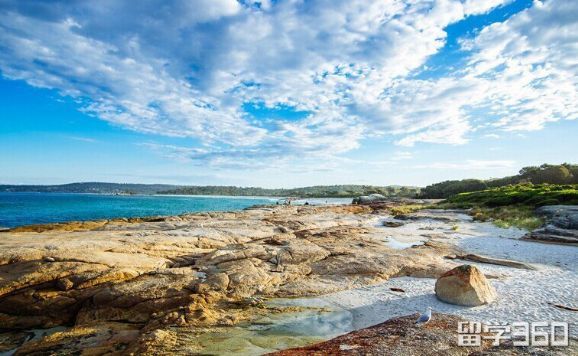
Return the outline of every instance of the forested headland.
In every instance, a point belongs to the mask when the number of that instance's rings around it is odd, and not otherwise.
[[[438,199],[445,199],[460,193],[480,191],[492,188],[504,187],[504,186],[528,183],[537,184],[578,184],[578,165],[565,163],[558,165],[544,164],[540,166],[532,166],[522,168],[517,175],[499,178],[483,180],[479,179],[450,180],[437,183],[422,188],[419,195],[421,198]]]

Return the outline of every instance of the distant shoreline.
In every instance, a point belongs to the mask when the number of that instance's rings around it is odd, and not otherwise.
[[[293,188],[269,188],[209,185],[203,186],[170,185],[162,184],[130,184],[118,183],[87,182],[56,185],[6,185],[0,184],[0,192],[66,193],[120,195],[161,195],[216,196],[255,197],[276,197],[280,198],[287,197],[314,198],[351,198],[363,195],[378,194],[390,197],[416,197],[420,191],[420,187],[394,185],[386,186],[358,185],[353,184],[339,185],[322,185]]]
[[[180,194],[154,193],[148,194],[144,193],[126,194],[105,193],[85,192],[37,191],[0,191],[0,194],[67,194],[105,196],[120,196],[129,197],[133,196],[152,197],[188,197],[211,198],[244,198],[249,199],[253,198],[262,199],[282,199],[291,197],[295,197],[299,200],[316,199],[352,199],[357,197],[357,195],[345,196],[300,196],[278,195],[231,195],[209,194]],[[393,199],[397,197],[389,197]]]

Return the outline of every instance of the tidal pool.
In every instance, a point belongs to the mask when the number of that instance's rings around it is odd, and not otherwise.
[[[278,350],[302,346],[329,339],[354,330],[352,313],[344,309],[326,307],[317,300],[309,302],[307,298],[298,299],[278,299],[268,302],[270,306],[276,307],[285,306],[298,306],[303,307],[300,311],[276,313],[265,316],[246,324],[242,324],[234,327],[222,327],[202,329],[178,328],[173,329],[177,334],[177,346],[176,353],[190,353],[232,355],[257,355]]]

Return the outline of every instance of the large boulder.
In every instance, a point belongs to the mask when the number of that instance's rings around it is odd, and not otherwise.
[[[547,218],[551,224],[557,227],[565,229],[578,229],[578,206],[574,205],[553,205],[549,206],[543,206],[537,209],[536,208],[536,213]]]
[[[538,240],[561,243],[578,243],[578,206],[572,205],[553,205],[549,206],[544,206],[536,209],[536,214],[543,217],[546,221],[546,225],[531,232],[524,236],[525,239]]]
[[[452,304],[467,306],[477,306],[490,303],[495,300],[496,296],[495,290],[489,283],[481,271],[477,267],[469,265],[462,265],[451,270],[445,273],[437,279],[435,286],[435,291],[437,298],[444,302]]]
[[[369,194],[371,195],[361,196],[354,198],[352,203],[355,204],[370,204],[374,203],[383,202],[387,200],[387,199],[384,195],[378,194]]]

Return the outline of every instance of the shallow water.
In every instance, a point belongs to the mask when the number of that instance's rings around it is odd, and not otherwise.
[[[307,345],[329,339],[348,332],[354,330],[352,313],[346,310],[337,308],[332,311],[319,306],[323,303],[316,302],[311,308],[298,312],[272,314],[261,318],[249,324],[235,327],[225,327],[202,330],[194,330],[187,328],[175,328],[177,335],[177,343],[175,349],[170,351],[179,354],[196,353],[226,355],[258,355],[269,352]],[[273,303],[277,305],[292,304],[283,300],[278,300]],[[301,299],[295,299],[296,304],[307,304]]]
[[[53,334],[57,332],[64,331],[68,328],[67,327],[61,326],[45,329],[33,329],[24,331],[29,334],[26,338],[23,343],[16,348],[0,352],[0,356],[11,356],[16,352],[19,347],[28,342],[38,340],[42,338]]]
[[[183,213],[213,211],[231,211],[240,210],[257,204],[274,204],[278,198],[256,197],[191,196],[148,196],[144,195],[124,196],[89,194],[61,193],[2,193],[0,195],[0,227],[11,227],[34,224],[61,222],[136,217],[178,215]]]
[[[377,218],[373,224],[373,226],[379,228],[380,233],[379,238],[390,248],[401,250],[424,244],[429,238],[422,234],[432,231],[434,229],[430,225],[431,221],[421,222],[419,226],[414,223],[409,224],[409,223],[395,219],[387,215],[385,218]],[[385,221],[392,222],[401,223],[404,225],[397,227],[388,227],[383,225]]]

